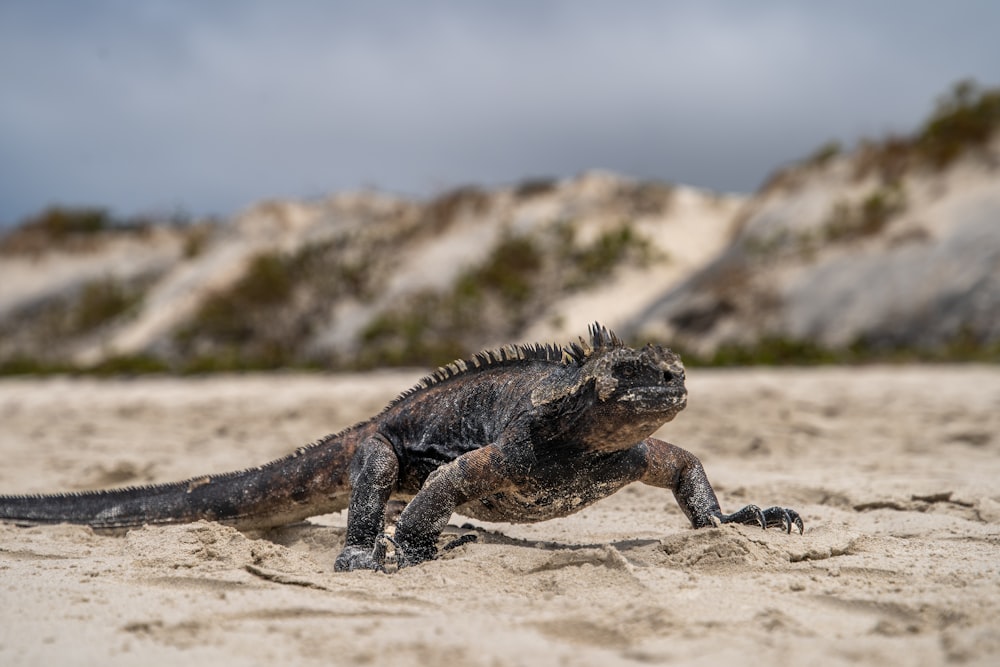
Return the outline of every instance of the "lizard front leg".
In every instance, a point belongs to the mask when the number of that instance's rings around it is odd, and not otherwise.
[[[468,452],[435,470],[427,479],[421,489],[404,509],[397,523],[395,538],[397,563],[400,568],[414,565],[435,558],[437,553],[436,542],[455,509],[464,503],[491,493],[509,483],[510,477],[506,458],[498,446],[492,444]]]
[[[383,569],[382,559],[376,555],[376,543],[383,530],[386,506],[391,493],[397,482],[399,466],[398,460],[391,446],[380,436],[372,436],[363,441],[358,447],[351,462],[350,479],[352,487],[348,515],[345,547],[335,561],[335,571],[345,571],[359,569]]]
[[[695,528],[707,527],[719,523],[732,523],[755,524],[765,528],[771,525],[780,525],[789,533],[793,525],[802,533],[804,528],[802,520],[796,511],[780,507],[771,507],[763,510],[755,505],[749,505],[731,514],[723,514],[715,493],[698,458],[684,449],[654,438],[647,438],[639,446],[645,448],[646,471],[640,481],[657,487],[671,489],[682,510]]]

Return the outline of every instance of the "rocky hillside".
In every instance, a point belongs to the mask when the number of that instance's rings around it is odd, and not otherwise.
[[[597,319],[636,341],[658,340],[680,349],[691,359],[721,363],[879,359],[903,354],[948,359],[1000,357],[1000,93],[960,84],[913,135],[866,143],[848,152],[831,145],[779,173],[750,199],[595,172],[562,181],[538,180],[489,191],[468,186],[423,202],[374,192],[342,194],[321,201],[261,203],[223,223],[177,224],[113,220],[102,211],[51,209],[0,239],[0,372],[88,369],[108,371],[170,370],[183,372],[288,367],[359,369],[390,365],[434,365],[502,342],[571,340]]]
[[[740,211],[732,240],[720,254],[678,288],[668,288],[652,306],[635,315],[626,329],[632,337],[661,339],[721,362],[786,356],[843,359],[883,358],[902,354],[949,358],[997,357],[1000,350],[1000,131],[1000,92],[959,85],[915,135],[865,143],[846,155],[831,145],[808,160],[781,172]]]
[[[431,365],[504,341],[576,337],[596,318],[618,326],[698,268],[723,247],[731,221],[744,200],[661,183],[635,182],[602,172],[564,181],[532,181],[492,192],[466,187],[423,202],[369,192],[338,195],[319,202],[265,202],[224,223],[192,225],[119,223],[96,211],[49,210],[6,237],[0,246],[0,355],[9,371],[87,366],[111,370],[202,370],[281,367],[366,368],[384,365]]]

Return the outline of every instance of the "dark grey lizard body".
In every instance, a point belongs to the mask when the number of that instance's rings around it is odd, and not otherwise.
[[[92,492],[51,495],[0,496],[0,518],[26,524],[72,522],[108,529],[209,519],[248,529],[268,528],[348,508],[347,544],[336,562],[337,569],[382,568],[380,541],[389,499],[409,500],[398,521],[395,537],[398,564],[406,567],[434,557],[438,538],[453,511],[486,521],[534,522],[571,514],[636,480],[671,490],[694,527],[721,523],[780,523],[786,530],[803,525],[796,512],[776,507],[761,511],[754,505],[725,516],[698,460],[687,451],[649,436],[686,406],[685,372],[678,356],[661,347],[628,348],[609,330],[594,324],[589,340],[566,346],[510,346],[446,366],[400,396],[376,417],[259,467],[175,483]]]

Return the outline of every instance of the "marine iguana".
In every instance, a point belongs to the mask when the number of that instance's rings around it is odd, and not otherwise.
[[[0,519],[27,525],[66,522],[106,529],[211,520],[246,529],[265,529],[348,508],[346,543],[335,562],[335,570],[383,569],[387,537],[383,534],[387,504],[391,499],[408,501],[398,520],[394,538],[397,567],[412,566],[436,557],[438,539],[453,512],[488,521],[533,522],[569,515],[635,481],[671,490],[694,528],[731,523],[804,528],[795,510],[752,506],[724,515],[699,459],[681,448],[649,436],[686,406],[685,370],[679,356],[661,346],[627,347],[613,332],[596,323],[589,329],[589,339],[567,345],[521,345],[504,347],[444,366],[395,398],[379,415],[261,466],[170,483],[98,491],[45,495],[0,496]]]

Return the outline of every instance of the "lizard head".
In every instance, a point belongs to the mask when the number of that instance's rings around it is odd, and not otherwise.
[[[632,446],[675,417],[686,405],[687,396],[684,367],[679,356],[666,348],[650,344],[638,349],[626,346],[617,336],[602,326],[595,324],[590,328],[590,341],[581,340],[581,345],[572,347],[580,364],[575,373],[567,374],[563,381],[540,387],[532,395],[533,404],[547,403],[563,406],[564,418],[573,420],[573,425],[563,424],[564,433],[571,431],[588,446],[600,449],[617,449]],[[559,419],[560,408],[554,412]]]

